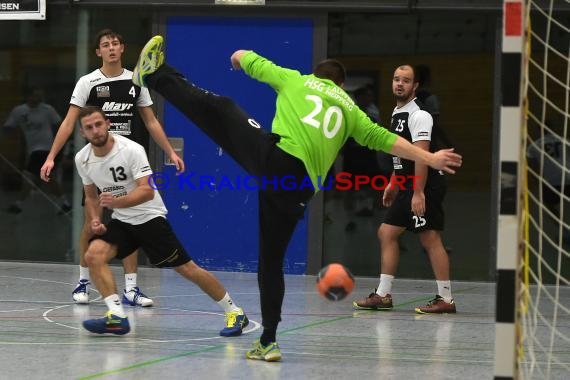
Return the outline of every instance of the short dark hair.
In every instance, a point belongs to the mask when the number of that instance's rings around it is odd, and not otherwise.
[[[100,42],[101,38],[106,37],[113,38],[117,38],[122,45],[124,45],[124,40],[122,36],[118,33],[108,28],[104,29],[103,29],[97,33],[94,42],[95,49],[99,49]]]
[[[339,86],[345,82],[346,76],[346,71],[344,65],[339,61],[335,59],[326,59],[317,64],[314,70],[314,75],[320,78],[325,79],[329,79]]]
[[[419,80],[419,78],[417,74],[416,68],[414,65],[407,63],[406,64],[398,65],[394,71],[398,69],[402,69],[404,67],[410,67],[413,73],[413,83],[417,83]]]
[[[81,109],[78,116],[78,119],[80,123],[80,126],[82,126],[81,121],[83,118],[92,114],[97,113],[101,114],[106,121],[108,119],[103,110],[98,106],[95,106],[89,105],[82,108]]]

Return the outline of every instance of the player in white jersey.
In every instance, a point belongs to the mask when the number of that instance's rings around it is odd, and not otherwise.
[[[90,142],[75,156],[75,164],[84,185],[85,197],[85,210],[93,236],[89,243],[85,257],[93,280],[109,310],[104,318],[85,320],[83,326],[89,331],[100,334],[107,333],[122,335],[130,331],[129,323],[120,300],[108,262],[115,257],[121,259],[129,255],[138,248],[142,248],[152,264],[158,267],[172,268],[184,277],[197,285],[224,309],[226,316],[226,327],[219,332],[223,336],[240,336],[243,329],[249,323],[244,311],[236,305],[217,278],[194,263],[178,239],[165,217],[167,211],[160,195],[153,185],[151,168],[143,146],[121,136],[109,133],[110,122],[100,108],[88,105],[82,109],[79,115],[82,135]],[[103,225],[98,207],[113,209],[111,222]]]
[[[80,78],[76,85],[71,98],[68,113],[60,126],[48,156],[43,165],[40,174],[43,180],[48,181],[54,165],[54,159],[73,132],[80,110],[87,105],[100,106],[111,121],[111,132],[133,138],[139,133],[133,125],[136,107],[150,135],[176,166],[178,172],[184,171],[184,161],[175,153],[151,107],[153,103],[147,89],[132,84],[132,72],[123,68],[121,58],[125,48],[122,36],[112,30],[104,29],[98,33],[95,39],[95,52],[102,60],[102,66],[91,73]],[[153,301],[141,292],[137,284],[137,253],[127,257],[123,262],[125,277],[125,288],[123,294],[123,302],[132,306],[153,306]],[[90,276],[84,257],[88,242],[91,235],[88,220],[85,219],[79,242],[80,256],[80,274],[78,283],[72,294],[75,303],[89,303]]]

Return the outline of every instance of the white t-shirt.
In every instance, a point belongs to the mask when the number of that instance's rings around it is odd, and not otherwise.
[[[120,135],[113,135],[114,144],[110,152],[106,155],[101,157],[95,156],[90,143],[81,149],[75,156],[76,167],[84,185],[95,184],[101,192],[110,192],[116,197],[124,196],[136,188],[136,179],[153,174],[144,149],[141,145]],[[158,191],[154,190],[154,198],[141,204],[127,208],[113,208],[112,218],[134,225],[142,224],[158,216],[165,217],[167,210]]]
[[[27,104],[17,105],[10,113],[5,123],[5,127],[14,128],[18,127],[22,129],[25,137],[28,156],[35,151],[50,151],[53,140],[53,132],[52,127],[59,125],[61,118],[57,112],[52,106],[45,103],[40,103],[35,107],[31,107]]]

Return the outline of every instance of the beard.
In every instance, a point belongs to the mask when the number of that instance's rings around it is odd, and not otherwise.
[[[98,147],[103,147],[107,143],[109,136],[108,132],[106,135],[97,140],[95,139],[90,140],[90,142],[93,146]]]
[[[409,93],[403,93],[401,94],[394,94],[395,101],[402,102],[408,103],[407,102],[412,99],[411,94]]]

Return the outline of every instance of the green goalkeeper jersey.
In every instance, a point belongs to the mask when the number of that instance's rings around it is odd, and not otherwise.
[[[352,136],[359,144],[375,150],[390,151],[398,136],[374,123],[358,107],[345,91],[330,80],[318,78],[312,74],[303,75],[297,71],[281,67],[252,51],[243,55],[240,61],[241,67],[248,75],[257,80],[268,84],[277,92],[276,111],[272,124],[272,132],[281,136],[278,146],[286,152],[302,160],[314,186],[318,190],[326,181],[325,177],[347,139]]]

